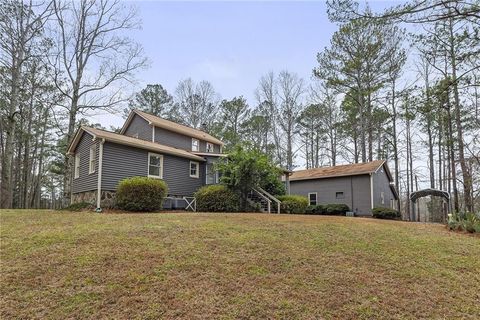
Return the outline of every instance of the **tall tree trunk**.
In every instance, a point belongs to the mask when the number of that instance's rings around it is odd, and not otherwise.
[[[448,126],[448,130],[449,140],[448,144],[449,152],[450,168],[451,180],[454,197],[454,208],[457,213],[459,210],[459,198],[457,186],[456,170],[455,159],[454,145],[453,130],[451,114],[450,107],[451,109],[450,102],[450,98],[448,98],[447,103],[447,109],[448,121],[447,119]]]
[[[73,158],[69,155],[65,153],[64,159],[65,171],[63,183],[64,190],[63,195],[63,206],[69,206],[71,199],[71,186],[73,174],[72,167],[73,169]],[[78,98],[78,91],[73,93],[73,97],[69,114],[69,118],[67,136],[67,147],[71,142],[75,132],[76,121]]]
[[[459,160],[462,173],[464,192],[464,197],[465,207],[467,211],[473,211],[473,201],[471,196],[472,192],[472,178],[465,160],[464,149],[463,125],[462,123],[458,85],[457,72],[457,61],[455,51],[455,47],[453,29],[452,19],[449,19],[449,29],[450,35],[449,39],[450,43],[450,57],[452,77],[452,82],[454,97],[454,108],[457,138]]]
[[[392,141],[394,157],[394,165],[395,187],[398,193],[400,193],[399,182],[399,160],[398,151],[397,128],[397,113],[395,101],[396,101],[396,82],[394,79],[392,82]],[[400,212],[401,208],[401,203],[400,198],[397,202],[397,208]]]

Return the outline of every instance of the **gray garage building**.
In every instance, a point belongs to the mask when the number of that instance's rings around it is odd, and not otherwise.
[[[370,162],[309,169],[305,170],[293,171],[288,178],[287,182],[287,190],[290,189],[290,194],[303,195],[308,197],[310,204],[325,204],[338,203],[348,205],[353,212],[359,216],[372,216],[371,209],[375,207],[384,207],[397,208],[398,198],[398,194],[394,186],[393,179],[386,161],[382,160],[378,160]]]

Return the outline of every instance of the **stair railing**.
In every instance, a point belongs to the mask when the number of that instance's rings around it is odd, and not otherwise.
[[[258,190],[254,188],[252,190],[254,191],[262,198],[267,202],[267,209],[268,213],[271,213],[271,201],[268,197]]]
[[[257,192],[262,194],[263,196],[267,197],[275,202],[276,202],[277,206],[277,213],[280,214],[280,211],[281,201],[279,200],[275,197],[262,188],[260,187],[258,187],[258,191],[256,190]],[[270,209],[269,212],[270,214]]]

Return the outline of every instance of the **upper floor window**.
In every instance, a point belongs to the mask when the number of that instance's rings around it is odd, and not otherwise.
[[[74,174],[74,178],[79,178],[80,172],[80,154],[77,152],[75,156]]]
[[[196,139],[192,138],[192,151],[198,151],[196,152],[200,151],[199,148],[199,144],[200,144],[198,139]]]
[[[190,177],[197,178],[199,177],[199,164],[200,163],[191,161],[190,164]]]
[[[159,178],[163,178],[163,156],[158,154],[150,153],[148,155],[149,160],[148,161],[148,176],[150,177]]]
[[[95,144],[90,147],[89,162],[89,174],[93,173],[95,172],[96,164],[96,144]]]
[[[343,199],[345,198],[344,193],[345,192],[336,192],[336,199]]]
[[[207,142],[206,145],[206,152],[211,153],[215,152],[214,151],[214,145],[211,143]]]
[[[317,205],[317,193],[315,192],[313,193],[308,193],[309,205]]]

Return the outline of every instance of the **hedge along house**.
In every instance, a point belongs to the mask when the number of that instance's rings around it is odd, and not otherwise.
[[[145,176],[162,179],[168,184],[168,197],[180,198],[191,196],[203,185],[218,183],[218,175],[213,168],[213,163],[223,156],[222,151],[223,142],[203,131],[195,129],[133,109],[120,132],[116,133],[85,126],[80,127],[68,149],[68,153],[75,157],[73,174],[71,203],[86,202],[96,204],[97,208],[113,205],[115,192],[119,182],[123,179],[135,176]]]
[[[396,209],[398,205],[398,194],[393,183],[393,178],[391,174],[386,161],[381,160],[371,162],[310,169],[304,170],[294,171],[290,174],[288,183],[291,194],[302,195],[307,196],[311,205],[322,204],[346,204],[357,216],[371,216],[373,207],[388,207]]]

